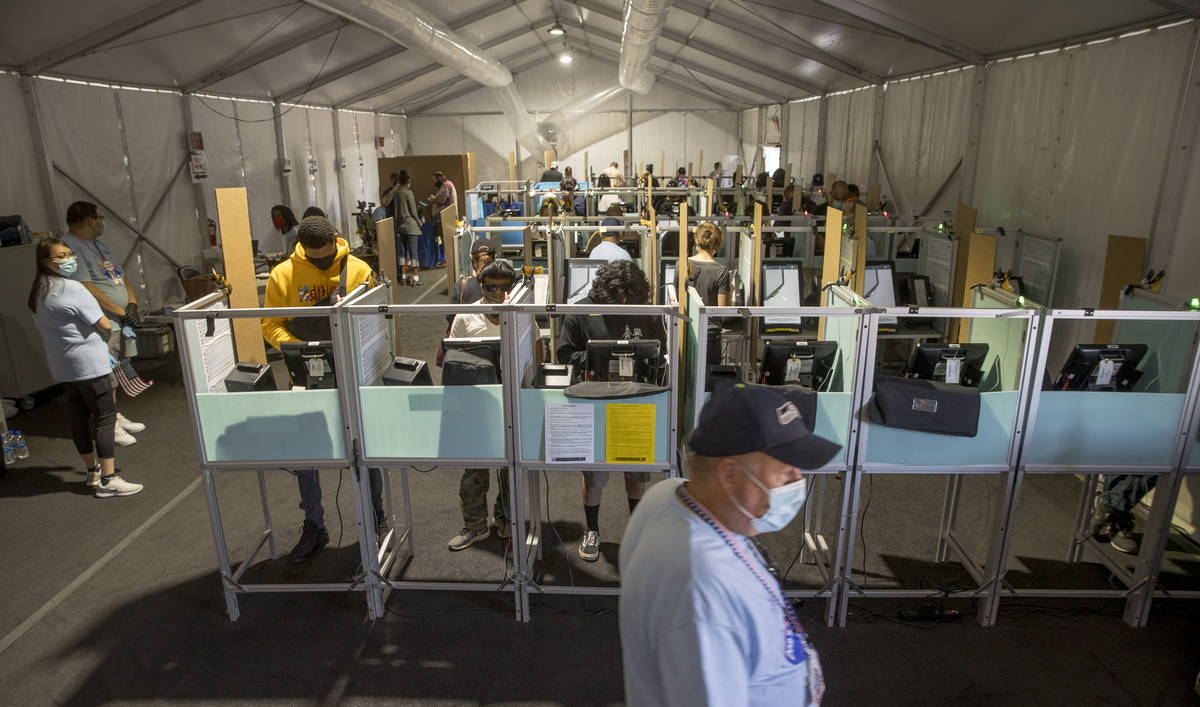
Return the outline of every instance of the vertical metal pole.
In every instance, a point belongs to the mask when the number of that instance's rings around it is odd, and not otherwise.
[[[959,200],[962,204],[970,204],[974,196],[975,181],[977,169],[986,91],[987,69],[982,65],[976,65],[974,73],[968,128],[968,136],[960,180],[961,188]]]
[[[739,164],[743,164],[744,160],[744,110],[737,110],[736,116],[737,153]],[[743,167],[743,174],[748,170]],[[740,188],[740,185],[733,185],[737,188]]]
[[[789,154],[790,130],[790,104],[786,99],[781,103],[780,112],[780,145],[781,167],[786,167],[791,161]]]
[[[265,531],[268,535],[268,547],[269,555],[272,560],[277,559],[277,554],[273,530],[273,526],[270,515],[267,491],[264,471],[259,470],[257,474],[264,519]]]
[[[42,124],[42,118],[33,77],[24,73],[19,80],[21,88],[39,175],[47,219],[47,229],[56,233],[60,232],[61,225],[58,213],[58,202],[52,177],[53,171],[46,147]]]
[[[208,213],[205,191],[200,181],[192,181],[192,190],[194,201],[197,230],[201,240],[202,248],[210,245],[207,239]],[[187,140],[190,133],[195,131],[191,97],[187,92],[180,95],[185,135],[183,139]],[[190,145],[187,146],[190,154]]]
[[[815,153],[816,158],[815,173],[819,173],[823,174],[825,170],[827,145],[828,97],[823,95],[818,100],[818,120]]]
[[[219,504],[215,489],[213,473],[207,466],[201,466],[201,472],[206,499],[210,517],[210,523],[219,564],[220,578],[230,620],[235,622],[240,616],[240,610],[236,590],[232,580],[232,571],[219,508]]]
[[[273,105],[273,120],[275,135],[277,154],[276,170],[280,184],[281,203],[291,208],[292,204],[288,176],[285,172],[286,156],[281,111],[281,104],[278,100]]]
[[[1193,30],[1189,64],[1178,102],[1178,113],[1174,124],[1172,145],[1167,160],[1150,230],[1148,249],[1150,253],[1149,265],[1161,268],[1170,263],[1175,247],[1182,206],[1188,201],[1183,192],[1188,182],[1192,157],[1200,130],[1197,126],[1200,122],[1200,25],[1196,25]]]
[[[872,145],[870,151],[868,179],[868,184],[879,184],[879,165],[875,155],[881,153],[881,145],[885,104],[885,86],[881,84],[875,87],[874,110],[872,128]]]
[[[335,170],[342,232],[348,232],[350,223],[349,216],[345,195],[344,170],[345,161],[343,156],[340,133],[339,110],[334,107],[332,115],[335,158],[333,168]]]
[[[117,117],[123,152],[125,167],[125,174],[129,193],[130,205],[129,221],[140,231],[144,230],[140,223],[138,206],[131,159],[119,89],[113,89],[114,104]],[[135,239],[136,262],[138,269],[138,299],[144,311],[149,311],[153,308],[146,285],[146,276],[142,243],[141,239]],[[171,182],[168,182],[168,190]]]
[[[519,311],[509,310],[501,313],[501,337],[504,344],[501,360],[503,401],[506,441],[506,460],[503,472],[509,476],[509,512],[511,527],[510,538],[513,548],[515,620],[526,623],[530,620],[528,602],[528,584],[526,570],[527,548],[525,542],[527,535],[525,517],[526,505],[524,475],[520,470],[520,396],[523,374],[520,368],[519,359],[520,348],[525,342],[519,341]]]
[[[633,167],[636,163],[633,151],[633,92],[629,91],[627,98],[627,149],[628,163],[624,169],[628,174],[634,171]]]

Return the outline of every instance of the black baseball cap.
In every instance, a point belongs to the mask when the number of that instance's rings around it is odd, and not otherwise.
[[[702,410],[699,423],[693,432],[690,445],[692,450],[702,456],[719,458],[760,452],[796,468],[815,469],[824,466],[842,449],[840,445],[813,434],[807,427],[800,411],[800,393],[773,386],[746,384],[739,384],[727,387],[714,394]]]
[[[490,254],[495,252],[492,247],[487,241],[481,240],[476,240],[472,246],[470,253],[471,255]]]

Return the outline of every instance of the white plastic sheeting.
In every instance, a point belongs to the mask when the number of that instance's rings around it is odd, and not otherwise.
[[[905,215],[938,215],[956,208],[962,177],[961,168],[935,201],[935,192],[941,187],[964,156],[967,138],[973,71],[968,69],[925,79],[888,84],[885,93],[881,149],[890,183],[880,174],[882,193],[900,207],[894,212]],[[868,174],[846,173],[863,186]],[[920,211],[931,202],[933,206],[924,214]]]
[[[6,176],[0,182],[0,215],[21,215],[34,232],[43,232],[59,228],[57,218],[53,221],[48,220],[46,203],[43,197],[39,171],[31,137],[18,78],[11,74],[0,75],[0,154],[4,155]],[[59,212],[56,205],[53,212]]]
[[[825,163],[825,171],[835,173],[838,177],[861,185],[866,183],[870,168],[875,92],[879,88],[870,88],[866,90],[858,90],[828,97]]]
[[[1163,289],[1164,293],[1186,301],[1194,297],[1200,297],[1200,285],[1195,276],[1197,267],[1200,262],[1200,150],[1193,149],[1189,177],[1184,190],[1186,197],[1183,201],[1179,224],[1174,235],[1173,249],[1167,262],[1151,264],[1166,268],[1167,272]],[[1160,234],[1165,238],[1171,234]],[[1195,138],[1192,144],[1196,144]]]
[[[799,182],[808,183],[817,169],[817,153],[820,100],[809,100],[790,104],[788,117],[789,127],[787,153],[783,162],[792,164],[792,176]]]

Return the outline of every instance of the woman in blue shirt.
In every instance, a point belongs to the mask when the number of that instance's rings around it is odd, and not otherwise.
[[[56,238],[47,237],[40,240],[36,250],[37,270],[27,303],[43,341],[51,374],[66,388],[72,438],[85,466],[87,486],[94,488],[96,497],[103,498],[133,495],[141,491],[144,486],[127,482],[115,473],[114,445],[116,410],[110,375],[112,370],[107,342],[113,326],[89,291],[80,283],[69,278],[79,265],[76,256],[64,242]]]

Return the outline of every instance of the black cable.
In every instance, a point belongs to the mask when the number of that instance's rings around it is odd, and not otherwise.
[[[299,106],[299,102],[306,96],[308,92],[320,77],[323,72],[343,29],[339,28],[336,32],[325,57],[317,72],[305,88],[304,92],[298,96],[288,108],[279,114],[280,118]],[[256,123],[270,122],[275,120],[275,116],[265,119],[243,119],[223,113],[209,105],[201,95],[192,94],[205,108],[222,117],[236,122],[249,124]]]
[[[864,505],[861,517],[859,523],[859,530],[860,540],[862,547],[863,560],[862,579],[862,589],[866,589],[868,584],[867,563],[867,546],[865,540],[865,523],[866,515],[871,503],[873,486],[873,476],[868,474],[868,491],[866,503]]]
[[[338,556],[338,551],[341,547],[344,531],[344,523],[340,508],[339,502],[344,473],[345,469],[338,469],[339,476],[338,482],[335,492],[335,509],[337,513],[339,525],[338,538],[333,555],[335,562],[344,575],[348,578],[351,584],[358,584],[363,578],[364,574],[361,561],[354,572],[348,572]]]

